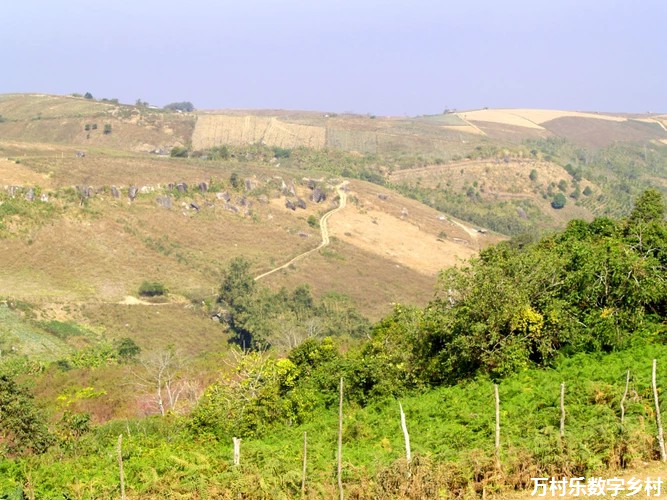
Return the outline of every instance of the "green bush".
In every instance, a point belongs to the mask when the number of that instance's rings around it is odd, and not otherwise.
[[[318,228],[319,226],[319,221],[314,215],[310,215],[307,220],[308,225],[313,228]]]
[[[165,286],[161,283],[157,282],[152,282],[144,281],[139,288],[139,295],[141,296],[148,297],[163,296],[167,294],[167,290]]]
[[[176,146],[171,149],[170,156],[173,157],[179,158],[183,158],[187,157],[189,152],[188,148],[184,147],[180,147]]]
[[[551,204],[552,208],[557,209],[562,209],[566,204],[566,200],[567,202],[565,195],[562,193],[557,193],[553,198],[551,202]]]

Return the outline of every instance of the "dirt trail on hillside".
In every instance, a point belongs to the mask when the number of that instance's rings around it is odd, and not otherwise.
[[[345,208],[347,200],[347,194],[343,189],[347,182],[344,182],[339,185],[336,188],[340,201],[338,207],[335,208],[326,213],[321,217],[319,222],[321,231],[322,242],[316,247],[295,257],[286,263],[265,273],[259,275],[254,278],[257,281],[278,271],[286,268],[295,262],[322,248],[326,247],[330,242],[329,233],[327,223],[329,218],[335,213]]]

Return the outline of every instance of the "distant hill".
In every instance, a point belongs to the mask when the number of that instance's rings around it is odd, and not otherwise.
[[[0,115],[5,120],[0,126],[1,136],[59,142],[108,144],[136,150],[149,150],[187,144],[194,149],[205,149],[223,144],[240,145],[255,143],[288,148],[305,147],[317,149],[328,148],[374,154],[439,154],[445,158],[468,151],[476,144],[492,142],[517,144],[532,138],[561,137],[581,147],[598,148],[618,142],[667,142],[667,115],[648,114],[638,115],[531,109],[487,109],[408,118],[276,110],[245,110],[197,111],[193,113],[167,112],[153,108],[100,102],[79,97],[32,94],[9,94],[0,96]],[[102,122],[110,124],[117,133],[105,138],[84,129],[86,124],[97,124],[100,134]]]

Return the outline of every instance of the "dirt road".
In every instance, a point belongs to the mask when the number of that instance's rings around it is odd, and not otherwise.
[[[335,213],[346,207],[347,195],[343,188],[348,182],[344,182],[335,187],[339,197],[339,206],[326,213],[321,217],[319,222],[321,231],[322,242],[316,247],[295,257],[286,263],[269,271],[259,275],[254,278],[257,281],[278,271],[286,268],[295,262],[327,246],[330,242],[330,241],[327,223],[330,217]]]

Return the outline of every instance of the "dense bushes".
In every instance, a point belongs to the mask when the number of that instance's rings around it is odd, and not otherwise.
[[[299,286],[291,292],[284,288],[275,293],[258,285],[250,273],[250,264],[246,259],[240,257],[232,260],[224,273],[217,301],[223,311],[232,334],[232,341],[244,349],[262,350],[272,347],[285,352],[295,347],[308,338],[334,336],[345,336],[353,338],[361,338],[369,329],[369,322],[356,309],[348,298],[334,293],[326,294],[317,304],[307,285]]]
[[[618,222],[602,217],[591,222],[571,221],[564,232],[533,243],[520,245],[511,241],[484,250],[464,267],[445,270],[441,275],[436,299],[423,311],[415,312],[397,308],[393,315],[376,326],[369,349],[374,349],[374,357],[387,356],[388,367],[402,366],[396,379],[429,384],[454,383],[482,371],[498,378],[531,366],[549,364],[557,354],[569,355],[580,352],[621,350],[631,345],[652,340],[665,334],[665,314],[667,306],[667,224],[664,219],[664,204],[658,192],[649,190],[638,201],[635,209],[626,221]]]

